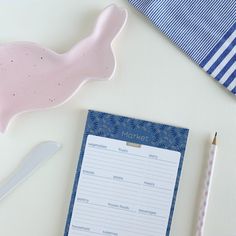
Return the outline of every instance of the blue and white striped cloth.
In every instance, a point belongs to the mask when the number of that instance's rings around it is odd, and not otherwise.
[[[236,95],[236,11],[236,0],[129,0],[129,2],[145,15],[168,37],[177,45],[209,74],[230,91]]]

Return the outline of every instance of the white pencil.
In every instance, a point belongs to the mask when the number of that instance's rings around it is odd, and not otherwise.
[[[216,132],[210,149],[209,156],[208,164],[205,177],[201,201],[199,212],[198,220],[197,225],[196,236],[203,236],[204,229],[205,223],[206,212],[208,205],[209,196],[211,185],[214,167],[214,165],[217,149],[217,141],[216,143],[217,132]]]

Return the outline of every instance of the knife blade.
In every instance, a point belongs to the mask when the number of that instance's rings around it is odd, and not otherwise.
[[[9,175],[2,183],[2,185],[0,182],[0,200],[1,200],[21,183],[25,181],[33,172],[36,168],[38,168],[41,164],[49,159],[61,148],[61,144],[58,143],[53,141],[46,141],[39,144],[30,151],[25,157],[19,165],[12,174]]]

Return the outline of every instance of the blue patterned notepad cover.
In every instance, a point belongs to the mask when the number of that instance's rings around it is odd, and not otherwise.
[[[155,123],[147,121],[136,119],[100,112],[90,110],[88,112],[86,125],[82,144],[81,151],[76,173],[72,194],[69,210],[65,231],[65,236],[69,236],[69,230],[73,211],[73,207],[75,203],[76,193],[79,180],[81,172],[81,168],[83,161],[87,138],[92,135],[111,139],[120,140],[132,143],[151,146],[154,147],[176,151],[180,153],[180,159],[179,163],[177,167],[177,177],[175,181],[174,190],[170,212],[168,222],[168,226],[166,230],[166,235],[168,236],[170,232],[170,228],[173,214],[180,177],[184,156],[188,134],[189,130],[185,128],[181,128],[168,125]]]
[[[127,0],[143,14],[150,19],[153,24],[190,57],[205,71],[221,84],[234,94],[236,95],[236,0],[204,0],[206,1],[198,0]]]

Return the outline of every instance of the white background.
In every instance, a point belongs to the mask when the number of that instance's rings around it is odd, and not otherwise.
[[[0,203],[0,236],[59,236],[63,234],[74,176],[86,118],[86,109],[92,109],[185,127],[190,129],[190,133],[185,158],[171,232],[171,236],[188,236],[193,235],[194,230],[201,183],[208,152],[209,144],[216,129],[219,133],[219,147],[206,223],[206,236],[236,236],[236,145],[236,98],[212,79],[172,44],[140,14],[128,4],[127,0],[115,0],[117,4],[126,7],[129,13],[129,19],[126,27],[114,44],[117,60],[117,70],[112,81],[96,82],[87,84],[68,102],[58,108],[22,114],[14,119],[6,133],[0,135],[0,176],[1,180],[14,170],[27,152],[35,145],[44,140],[54,140],[63,143],[63,149],[36,172],[29,180],[24,183]],[[20,0],[0,0],[0,44],[12,41],[33,41],[59,52],[66,51],[90,32],[97,16],[102,9],[113,1],[106,0]]]

